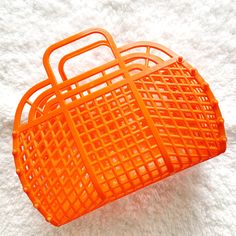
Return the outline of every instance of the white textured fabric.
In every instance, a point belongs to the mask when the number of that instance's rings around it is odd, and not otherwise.
[[[81,1],[55,0],[46,1],[16,0],[12,1],[0,0],[0,7],[0,115],[0,235],[155,235],[236,235],[236,229],[236,90],[236,2],[228,0],[220,1],[204,0],[198,1],[182,0],[178,1],[174,0],[145,0],[135,1],[131,0],[99,1],[79,0]],[[15,170],[12,154],[12,141],[11,134],[15,110],[22,95],[34,84],[42,80],[46,77],[42,62],[42,56],[46,48],[53,43],[88,28],[97,26],[108,30],[114,37],[118,45],[140,40],[148,40],[160,43],[170,48],[180,54],[196,67],[209,84],[219,102],[225,121],[228,139],[228,147],[226,153],[206,162],[170,177],[160,182],[114,202],[72,222],[59,228],[54,227],[46,222],[38,211],[32,207],[31,202],[23,191]]]

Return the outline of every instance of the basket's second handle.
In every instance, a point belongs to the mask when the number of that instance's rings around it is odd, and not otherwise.
[[[53,52],[58,49],[69,44],[86,37],[92,34],[99,34],[103,36],[105,40],[101,41],[101,40],[98,42],[104,42],[104,44],[110,48],[114,56],[114,58],[120,58],[120,55],[118,50],[112,37],[108,32],[103,29],[97,28],[92,28],[87,30],[70,37],[63,40],[52,45],[48,48],[44,54],[43,59],[43,63],[49,79],[50,79],[53,84],[57,84],[57,80],[55,74],[56,74],[52,67],[50,63],[50,57]],[[81,54],[85,51],[92,50],[96,44],[97,43],[92,43],[80,49],[81,53],[79,54]],[[73,54],[78,56],[78,53]],[[75,52],[78,51],[77,49]]]
[[[107,41],[105,40],[101,40],[79,49],[63,56],[60,61],[58,67],[59,72],[62,79],[64,81],[68,79],[66,74],[64,68],[65,63],[70,59],[84,53],[85,52],[92,50],[100,46],[106,46],[111,48]],[[117,55],[116,56],[117,58]]]

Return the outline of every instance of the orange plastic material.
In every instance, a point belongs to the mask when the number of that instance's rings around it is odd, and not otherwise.
[[[13,135],[13,153],[15,160],[16,170],[25,191],[37,209],[42,213],[46,220],[57,226],[68,222],[103,205],[184,169],[216,156],[225,151],[226,145],[226,139],[223,120],[217,102],[208,85],[194,68],[179,56],[170,50],[158,44],[147,42],[132,43],[121,48],[117,48],[111,36],[105,31],[101,29],[90,29],[50,46],[45,52],[43,62],[49,78],[34,86],[24,95],[16,111]],[[101,46],[109,47],[115,59],[72,78],[68,78],[64,69],[64,64],[72,58]],[[52,52],[68,44],[95,34],[104,38],[85,46],[63,56],[58,65],[58,71],[61,77],[59,82],[51,65],[49,59]],[[22,111],[27,105],[30,109],[27,114]],[[26,114],[26,119],[22,122],[22,114]]]

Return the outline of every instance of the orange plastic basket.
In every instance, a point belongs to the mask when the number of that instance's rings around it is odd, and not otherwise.
[[[46,50],[43,60],[48,78],[34,86],[24,95],[16,111],[13,135],[13,153],[15,160],[16,170],[25,191],[35,206],[44,216],[46,220],[57,226],[68,222],[103,205],[184,169],[216,156],[225,151],[226,145],[226,139],[223,120],[217,102],[208,85],[194,68],[172,51],[158,44],[147,42],[139,42],[117,48],[111,36],[105,31],[101,29],[90,29],[53,45]],[[109,47],[115,59],[72,78],[67,78],[64,68],[65,63],[70,59],[101,46]],[[104,38],[96,41],[67,54],[60,59],[58,70],[62,80],[58,81],[50,63],[50,55],[56,50],[75,41],[97,34]],[[29,109],[27,113],[22,112],[28,105]],[[22,121],[23,113],[28,117]]]

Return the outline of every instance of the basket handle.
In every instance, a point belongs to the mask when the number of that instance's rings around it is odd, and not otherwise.
[[[58,49],[69,44],[86,37],[92,34],[98,34],[102,35],[105,39],[104,41],[100,41],[93,43],[87,45],[87,46],[83,47],[80,49],[70,53],[70,54],[67,55],[74,55],[71,58],[93,49],[99,42],[103,42],[102,43],[110,48],[114,56],[114,58],[120,58],[120,55],[115,43],[112,37],[108,32],[103,29],[97,28],[93,28],[86,30],[75,35],[67,38],[50,46],[45,52],[43,58],[43,63],[47,74],[52,83],[56,85],[57,81],[55,74],[56,74],[52,67],[50,63],[50,57],[53,52]],[[58,71],[59,69],[59,74],[61,75],[60,67],[59,65]]]

